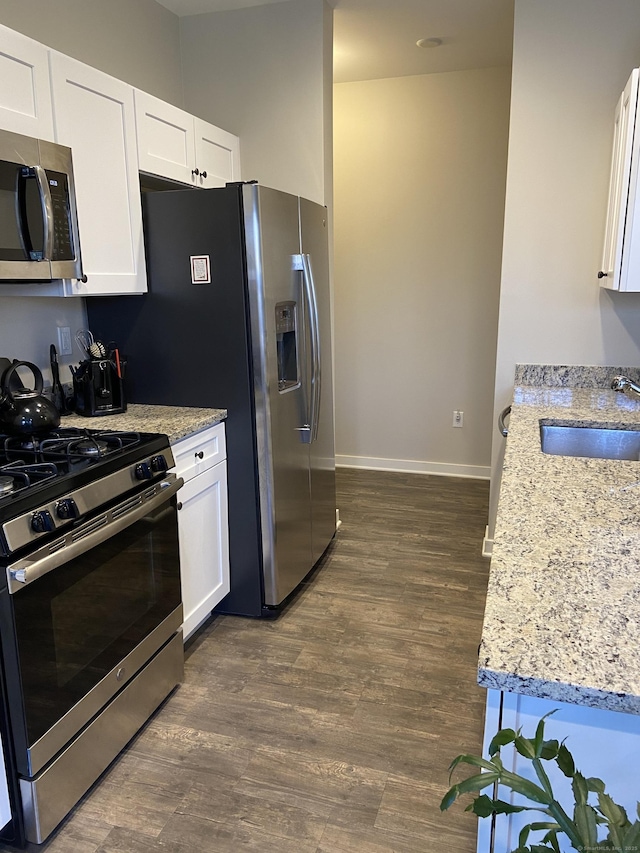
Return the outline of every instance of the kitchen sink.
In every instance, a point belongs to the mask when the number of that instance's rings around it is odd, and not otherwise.
[[[541,450],[547,454],[567,456],[640,461],[640,426],[602,426],[567,422],[549,421],[540,420]]]

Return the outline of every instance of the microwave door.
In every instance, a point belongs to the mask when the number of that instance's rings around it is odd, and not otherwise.
[[[46,175],[46,188],[49,194],[51,206],[49,213],[50,220],[49,233],[51,248],[49,256],[51,263],[51,276],[55,279],[83,279],[79,242],[71,150],[39,139],[40,163]]]
[[[31,186],[36,180],[35,168],[23,164],[0,159],[0,278],[4,280],[49,280],[51,276],[49,262],[38,260],[31,241],[40,241],[40,258],[43,254],[42,234],[43,232],[43,217],[39,190]],[[35,218],[31,215],[36,232],[32,235],[28,222],[28,209],[35,202],[37,209]]]

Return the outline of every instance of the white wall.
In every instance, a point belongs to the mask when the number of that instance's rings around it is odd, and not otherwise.
[[[240,136],[243,177],[323,203],[330,203],[331,172],[326,167],[331,161],[331,54],[330,50],[332,10],[324,0],[291,0],[285,2],[182,18],[181,22],[185,108]]]
[[[28,0],[0,0],[0,23],[167,100],[182,104],[178,18],[153,0]],[[57,342],[57,325],[68,326],[73,334],[87,324],[83,299],[75,299],[3,296],[0,283],[0,356],[36,362],[48,379],[49,345]],[[73,356],[60,358],[62,381],[69,381],[68,363],[78,363],[81,357],[75,348]]]
[[[481,476],[489,474],[495,355],[505,185],[510,75],[508,67],[340,84],[334,90],[336,393],[336,445],[339,464]],[[464,428],[452,428],[453,410],[464,411]]]
[[[640,365],[640,294],[613,294],[598,287],[611,152],[614,107],[632,69],[640,64],[640,4],[635,0],[516,0],[511,114],[494,415],[510,402],[515,363]],[[503,440],[494,428],[491,530],[495,516]]]

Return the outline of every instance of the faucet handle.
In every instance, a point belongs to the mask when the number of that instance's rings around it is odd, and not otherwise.
[[[625,387],[629,380],[625,376],[621,375],[617,375],[612,378],[611,384],[611,389],[617,391],[623,391]]]

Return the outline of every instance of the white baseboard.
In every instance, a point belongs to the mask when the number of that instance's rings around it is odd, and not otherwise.
[[[483,539],[482,556],[489,558],[492,556],[493,542],[494,540],[489,538],[489,529],[488,524],[485,529],[485,535]]]
[[[441,463],[424,461],[336,455],[336,466],[381,471],[387,471],[401,473],[415,473],[440,476],[461,477],[486,480],[490,479],[491,470],[489,466],[462,465],[450,463]]]

